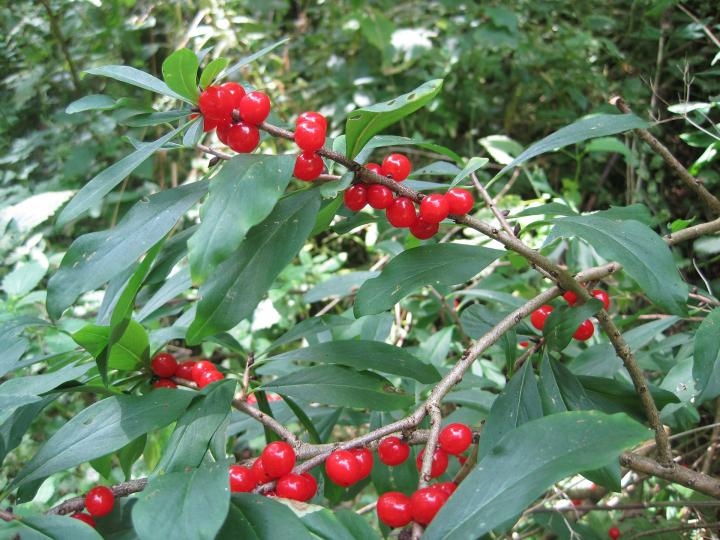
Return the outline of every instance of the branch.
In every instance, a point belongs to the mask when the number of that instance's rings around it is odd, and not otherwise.
[[[503,214],[498,210],[494,201],[487,190],[479,180],[474,172],[471,175],[472,180],[476,188],[481,195],[485,203],[491,211],[507,234],[511,236],[516,236]]]
[[[564,507],[540,507],[532,509],[529,513],[539,513],[570,512],[581,511],[585,512],[594,511],[610,511],[637,510],[657,508],[682,507],[686,507],[690,508],[697,507],[715,507],[720,506],[720,501],[697,501],[687,500],[685,501],[668,501],[646,502],[597,505],[575,505]]]
[[[668,467],[659,463],[652,459],[633,453],[626,452],[621,455],[620,460],[620,464],[635,471],[653,475],[691,488],[694,490],[715,498],[720,498],[720,480],[699,472],[674,464]]]
[[[720,526],[720,522],[715,522],[711,523],[703,523],[684,525],[668,528],[655,528],[638,533],[628,537],[628,540],[632,540],[645,537],[662,535],[666,533],[704,529],[716,528]]]
[[[671,246],[683,241],[692,240],[704,235],[715,233],[720,231],[720,218],[712,221],[689,227],[668,235],[664,239]]]

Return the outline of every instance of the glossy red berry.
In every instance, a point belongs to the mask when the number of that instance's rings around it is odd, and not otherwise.
[[[429,486],[418,490],[411,496],[411,511],[413,520],[422,525],[428,525],[447,500],[447,496],[442,490]]]
[[[410,231],[413,236],[421,240],[425,240],[430,238],[436,234],[439,229],[439,225],[436,223],[429,223],[422,219],[422,217],[418,217],[413,223],[410,227]]]
[[[613,526],[608,529],[608,536],[613,540],[617,540],[621,535],[619,528]]]
[[[457,483],[450,481],[446,482],[438,483],[432,486],[441,491],[449,498],[454,492],[457,488]]]
[[[177,363],[175,358],[172,354],[166,353],[158,353],[153,358],[151,362],[151,368],[154,374],[159,377],[166,378],[174,376],[177,368]]]
[[[415,207],[412,200],[406,197],[398,197],[393,202],[386,210],[386,217],[392,226],[399,228],[410,227],[415,221],[417,217]]]
[[[98,486],[93,488],[86,494],[85,501],[85,507],[89,514],[94,517],[98,517],[106,515],[112,511],[115,499],[114,495],[110,488],[103,486]]]
[[[296,144],[303,150],[313,152],[322,148],[325,142],[325,138],[326,130],[324,126],[315,122],[303,121],[297,124],[294,137]]]
[[[264,92],[253,91],[243,96],[239,103],[240,116],[244,122],[254,125],[258,125],[265,121],[270,112],[271,106],[269,97]]]
[[[360,184],[354,184],[345,191],[343,197],[345,206],[352,211],[356,212],[362,209],[367,203],[367,191],[366,187]]]
[[[369,476],[372,470],[374,461],[372,452],[366,448],[358,448],[350,450],[350,451],[354,456],[360,466],[360,472],[359,481]]]
[[[377,209],[386,209],[393,203],[393,192],[388,187],[378,184],[373,184],[367,187],[367,200],[371,207]]]
[[[443,474],[447,469],[449,462],[448,454],[443,449],[436,449],[432,461],[430,474],[431,478],[435,478]],[[424,448],[418,455],[416,459],[416,463],[418,470],[421,470],[424,451]]]
[[[259,456],[254,462],[251,468],[255,478],[256,484],[264,484],[274,479],[266,473],[262,460]]]
[[[365,163],[365,168],[377,174],[381,175],[381,167],[379,164],[373,163],[367,163],[366,165]]]
[[[404,527],[412,520],[411,503],[410,498],[399,492],[387,492],[379,496],[376,507],[377,516],[380,521],[389,527],[394,528]]]
[[[197,382],[198,387],[202,389],[209,385],[213,383],[224,379],[224,375],[218,371],[204,371],[200,376]]]
[[[577,294],[572,291],[568,291],[563,294],[563,297],[568,304],[568,305],[573,306],[576,304],[577,300]]]
[[[439,223],[447,217],[449,213],[449,205],[447,200],[442,194],[433,194],[426,196],[421,200],[419,213],[421,218],[428,223]]]
[[[408,159],[404,155],[395,153],[386,156],[381,166],[381,175],[389,177],[398,182],[405,180],[409,175],[411,171],[411,165]]]
[[[193,381],[193,368],[196,362],[192,361],[185,361],[178,364],[175,376],[189,381]]]
[[[227,144],[230,148],[239,153],[247,153],[251,152],[258,146],[260,138],[259,130],[256,127],[245,122],[240,122],[231,125],[226,136],[227,140]]]
[[[531,317],[531,324],[537,329],[541,331],[544,327],[546,319],[553,310],[553,306],[549,305],[544,305],[532,312]]]
[[[221,110],[221,120],[226,121],[232,121],[232,111],[240,108],[240,104],[245,94],[244,88],[238,82],[226,82],[220,86],[222,103]]]
[[[520,341],[519,344],[520,347],[523,348],[527,348],[529,346],[529,342],[527,341]]]
[[[296,127],[300,124],[304,122],[315,123],[321,126],[324,131],[327,127],[327,121],[325,117],[321,114],[317,112],[311,111],[301,113],[296,120]]]
[[[204,117],[216,120],[222,119],[223,115],[224,97],[226,93],[218,86],[209,86],[199,95],[199,108]]]
[[[392,436],[384,439],[378,444],[378,454],[380,459],[385,465],[392,466],[396,466],[402,464],[408,457],[410,453],[410,446],[406,443],[402,441],[397,437]]]
[[[347,487],[355,483],[360,479],[361,469],[361,465],[351,452],[343,450],[335,450],[327,458],[325,462],[325,468],[327,475],[332,482],[343,487]]]
[[[307,496],[310,490],[307,479],[301,475],[291,473],[283,476],[277,481],[276,489],[276,493],[278,497],[300,501],[307,501]]]
[[[304,181],[312,181],[318,178],[324,168],[324,164],[322,158],[317,154],[313,152],[303,152],[297,156],[295,163],[293,175],[297,178]]]
[[[201,375],[207,371],[217,371],[216,365],[207,360],[204,360],[195,362],[191,370],[191,375],[194,382],[198,383]]]
[[[275,441],[266,446],[261,455],[264,470],[266,474],[273,478],[278,478],[290,473],[296,462],[296,455],[294,449],[287,443],[283,441]]]
[[[583,500],[581,499],[572,499],[571,502],[574,507],[577,507],[582,505],[583,504]]]
[[[588,340],[594,333],[594,325],[591,320],[587,319],[580,324],[577,329],[573,335],[575,339],[582,341]]]
[[[153,387],[156,388],[177,388],[177,384],[173,381],[169,379],[162,378],[157,380],[153,383]]]
[[[449,206],[449,213],[455,215],[462,215],[467,213],[474,207],[474,200],[472,194],[467,190],[460,188],[451,188],[444,194]]]
[[[306,472],[301,475],[306,481],[306,488],[307,490],[305,496],[304,501],[308,501],[314,497],[317,491],[317,481],[314,476],[313,476],[308,472]]]
[[[95,521],[91,515],[84,513],[75,513],[70,516],[73,518],[79,520],[85,523],[94,528],[96,527],[96,525]]]
[[[212,118],[207,117],[203,117],[203,132],[207,133],[217,128],[218,126],[221,122]]]
[[[609,296],[605,291],[597,289],[593,289],[590,294],[595,298],[602,302],[606,311],[609,309],[610,304],[610,300]]]
[[[438,441],[441,449],[450,454],[456,455],[462,453],[469,447],[472,442],[472,432],[468,426],[460,423],[452,423],[443,428],[440,433]]]
[[[239,465],[231,465],[229,469],[229,480],[231,492],[251,492],[257,485],[255,474],[251,468]]]
[[[218,138],[223,144],[228,145],[228,137],[231,127],[235,124],[227,122],[222,122],[217,125],[217,129],[216,133]]]

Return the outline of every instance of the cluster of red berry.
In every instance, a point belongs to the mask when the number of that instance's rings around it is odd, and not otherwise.
[[[186,361],[178,364],[174,356],[171,354],[162,352],[154,356],[151,362],[151,368],[154,374],[160,378],[153,383],[154,388],[176,388],[177,384],[171,378],[176,377],[186,380],[195,382],[199,388],[203,388],[212,383],[224,379],[223,375],[212,362],[206,360],[198,361]]]
[[[218,86],[208,86],[201,94],[199,100],[199,107],[204,119],[204,128],[205,132],[217,129],[218,138],[236,152],[243,153],[251,152],[259,145],[260,135],[257,126],[265,120],[270,112],[271,106],[269,98],[266,94],[257,91],[246,93],[243,87],[235,82],[228,82]]]
[[[74,514],[70,517],[80,520],[94,528],[96,525],[94,518],[104,516],[110,513],[114,507],[115,497],[111,489],[104,486],[96,486],[87,493],[85,499],[85,508],[88,513],[81,512]]]
[[[298,179],[309,182],[317,179],[324,169],[324,163],[317,151],[323,147],[326,136],[327,122],[324,116],[316,112],[304,112],[297,118],[295,128],[294,138],[295,142],[302,151],[296,158],[293,175]]]
[[[402,196],[394,197],[391,189],[381,184],[372,184],[368,185],[357,183],[348,188],[344,193],[344,205],[353,212],[359,211],[368,204],[374,209],[385,210],[388,222],[396,228],[409,228],[412,235],[421,240],[429,239],[438,232],[440,222],[450,215],[462,215],[470,211],[475,203],[470,192],[461,188],[452,188],[444,194],[433,194],[422,197],[418,214],[412,199]],[[411,172],[411,164],[403,154],[390,154],[383,160],[382,165],[371,163],[364,165],[367,169],[398,182],[405,180]]]
[[[554,308],[550,305],[543,305],[531,314],[531,323],[538,330],[542,331],[547,318]],[[595,328],[593,323],[590,319],[586,319],[578,327],[573,335],[576,340],[585,341],[591,338],[594,333]],[[610,303],[609,295],[604,291],[595,289],[589,294],[602,302],[606,311],[609,307]],[[562,296],[570,306],[574,306],[577,301],[577,296],[573,291],[568,291]]]

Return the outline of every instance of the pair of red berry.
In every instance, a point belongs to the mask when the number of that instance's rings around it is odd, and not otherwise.
[[[109,488],[105,486],[96,486],[87,493],[85,499],[85,508],[88,513],[79,512],[72,515],[71,517],[79,520],[93,527],[97,526],[96,525],[94,518],[104,516],[110,513],[114,507],[115,497],[113,491]]]
[[[368,448],[357,448],[349,450],[337,450],[332,452],[325,461],[325,468],[328,478],[334,483],[343,487],[348,487],[364,479],[369,476],[372,470],[374,460],[372,454]]]
[[[163,352],[154,356],[151,362],[151,369],[160,379],[152,385],[156,388],[166,387],[169,388],[176,388],[176,383],[170,378],[175,377],[195,382],[200,389],[212,383],[223,379],[224,377],[213,363],[206,360],[200,361],[186,361],[178,364],[175,358],[172,354]]]
[[[199,107],[204,119],[204,130],[209,131],[216,128],[218,137],[222,142],[237,152],[242,153],[252,152],[259,143],[260,135],[257,126],[263,122],[269,114],[271,109],[269,97],[264,93],[256,91],[246,94],[244,89],[239,83],[229,82],[218,86],[208,86],[201,94],[199,100]]]
[[[280,497],[304,502],[310,500],[315,494],[317,490],[317,483],[314,477],[308,473],[299,474],[291,473],[296,461],[296,455],[294,449],[287,443],[283,441],[275,441],[266,446],[261,453],[260,457],[256,459],[251,468],[235,465],[230,467],[230,484],[232,492],[244,492],[251,491],[258,485],[277,480],[275,491],[266,493],[266,495],[276,495]]]
[[[550,305],[543,305],[531,314],[531,323],[538,330],[542,331],[547,318],[554,308]],[[594,333],[595,328],[593,323],[590,319],[586,319],[578,327],[573,335],[574,338],[580,341],[587,341]],[[602,302],[605,310],[608,310],[610,303],[609,295],[604,291],[595,289],[589,294]],[[568,291],[562,296],[570,306],[574,306],[577,301],[577,296],[573,291]]]
[[[316,112],[305,112],[300,115],[296,121],[294,139],[296,143],[302,151],[296,159],[293,175],[298,179],[309,182],[317,179],[324,169],[324,163],[317,151],[321,149],[325,142],[327,122],[324,116]]]
[[[378,499],[376,509],[379,520],[391,528],[405,527],[411,520],[423,525],[428,525],[455,490],[457,486],[454,482],[445,482],[432,485],[418,490],[409,497],[400,492],[388,492],[381,495]]]

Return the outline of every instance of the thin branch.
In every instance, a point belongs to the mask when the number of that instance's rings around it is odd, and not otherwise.
[[[697,24],[701,26],[704,32],[716,46],[720,48],[720,39],[716,36],[714,34],[707,25],[700,21],[698,17],[696,16],[681,3],[677,3],[677,7],[687,15]]]
[[[661,464],[652,459],[633,453],[626,452],[621,455],[620,460],[620,464],[635,471],[656,476],[663,479],[678,483],[691,488],[696,491],[703,493],[714,498],[720,498],[720,480],[699,472],[672,463],[669,467]]]
[[[667,528],[657,528],[640,532],[628,537],[628,540],[633,540],[646,537],[662,535],[667,533],[674,532],[686,531],[703,529],[716,528],[720,527],[720,522],[714,522],[712,523],[699,523],[695,525],[690,524]]]
[[[509,224],[502,212],[499,211],[494,201],[484,186],[479,180],[474,172],[470,174],[475,187],[480,194],[486,204],[507,234],[511,236],[516,236],[512,228]]]
[[[17,517],[17,516],[8,511],[0,509],[0,519],[4,520],[5,521],[11,521],[18,518]]]
[[[696,225],[665,236],[665,241],[671,246],[683,241],[692,240],[704,235],[720,232],[720,218],[719,218],[712,221]]]
[[[437,445],[442,419],[440,404],[440,397],[427,402],[426,408],[430,417],[430,433],[424,451],[419,478],[419,488],[427,486],[432,479],[431,470],[433,460]]]
[[[250,352],[247,357],[245,366],[243,374],[241,391],[240,395],[238,399],[242,401],[246,401],[248,394],[249,385],[250,381],[250,373],[255,361],[255,357],[253,352]]]
[[[685,500],[683,501],[667,501],[628,503],[613,504],[581,505],[565,507],[541,507],[532,509],[531,513],[544,513],[581,511],[585,512],[594,511],[612,511],[637,510],[657,508],[680,507],[715,507],[720,506],[720,501],[699,501]]]

